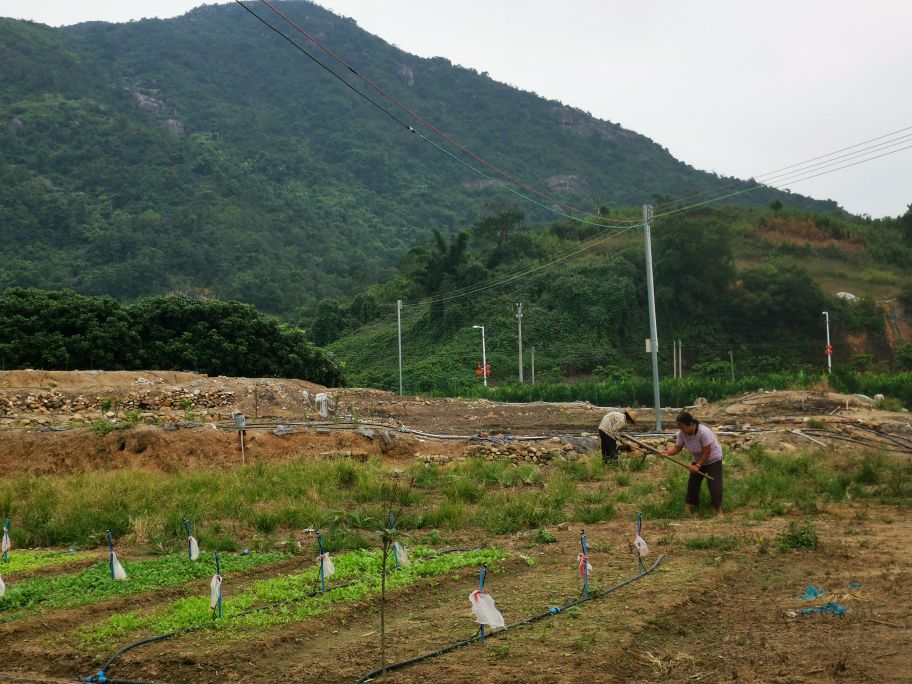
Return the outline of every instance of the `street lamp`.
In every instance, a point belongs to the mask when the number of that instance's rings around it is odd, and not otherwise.
[[[485,331],[485,327],[482,325],[474,325],[473,329],[481,329],[482,349],[483,358],[482,367],[482,374],[484,386],[487,387],[487,373],[486,352]]]
[[[826,351],[828,367],[828,373],[832,374],[832,348],[831,344],[830,333],[829,318],[828,311],[824,311],[821,313],[825,316],[826,326],[826,336],[827,338]]]

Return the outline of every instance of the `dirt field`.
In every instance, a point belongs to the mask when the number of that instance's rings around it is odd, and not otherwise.
[[[283,379],[212,378],[189,373],[75,371],[71,372],[0,371],[0,402],[7,401],[6,411],[0,403],[0,449],[6,474],[59,474],[131,467],[170,471],[187,468],[228,467],[247,459],[280,460],[300,455],[318,456],[336,453],[362,458],[379,455],[392,459],[424,458],[442,462],[468,455],[479,442],[519,442],[528,436],[593,439],[599,420],[610,407],[598,407],[584,402],[513,404],[446,398],[400,397],[392,393],[368,389],[329,390],[303,381]],[[754,442],[775,448],[806,447],[813,441],[792,432],[811,424],[875,443],[896,446],[882,436],[861,432],[854,425],[888,432],[912,445],[912,419],[909,415],[876,410],[858,397],[828,393],[781,391],[753,393],[714,405],[690,407],[692,413],[719,432],[723,442],[737,449]],[[654,428],[655,412],[641,406],[639,424],[631,431],[647,433]],[[243,455],[233,420],[235,412],[248,416]],[[330,396],[330,416],[322,418],[312,401],[319,391]],[[663,409],[663,420],[669,431],[677,408]],[[366,436],[357,432],[359,427],[384,433]],[[456,436],[466,439],[435,439],[432,435]]]
[[[386,682],[594,682],[611,681],[906,682],[912,669],[912,522],[908,507],[849,500],[821,506],[813,518],[820,539],[817,550],[781,550],[777,541],[794,516],[766,517],[741,509],[720,522],[706,517],[644,521],[643,536],[651,547],[646,566],[665,555],[654,572],[625,587],[548,618],[388,674]],[[421,461],[439,461],[442,468],[470,457],[529,461],[531,444],[551,444],[563,454],[554,459],[588,458],[576,441],[592,434],[605,408],[581,404],[498,405],[489,402],[402,397],[370,390],[332,390],[333,415],[323,420],[304,396],[323,389],[295,381],[204,378],[190,374],[158,374],[156,385],[135,384],[153,373],[20,373],[0,376],[0,397],[10,399],[54,391],[68,397],[90,397],[99,407],[79,410],[84,423],[65,411],[9,410],[0,437],[0,458],[5,476],[60,475],[126,468],[156,473],[203,469],[228,471],[241,463],[240,439],[229,420],[235,410],[250,415],[243,458],[247,462],[281,462],[296,458],[378,458],[395,468]],[[325,616],[235,633],[207,629],[138,648],[120,659],[107,676],[145,682],[351,682],[378,666],[380,658],[378,599],[371,597],[338,604]],[[783,454],[823,444],[843,457],[879,446],[892,459],[912,459],[912,429],[908,415],[874,410],[858,398],[807,392],[758,393],[693,410],[737,452],[762,444]],[[208,593],[208,579],[74,608],[46,609],[7,621],[0,611],[0,671],[23,681],[71,681],[92,674],[121,643],[86,643],[83,632],[125,612],[155,613],[177,599]],[[581,523],[544,526],[555,541],[543,540],[536,529],[495,536],[476,529],[448,531],[443,539],[417,533],[414,544],[497,547],[507,555],[490,573],[487,586],[509,625],[580,595],[577,567]],[[391,593],[387,610],[387,660],[396,662],[476,634],[466,597],[477,587],[477,569],[469,567],[424,579]],[[637,574],[631,546],[637,501],[620,507],[614,519],[585,525],[591,546],[592,588],[601,591]],[[101,404],[112,398],[124,402],[147,388],[163,396],[234,392],[236,402],[211,409],[196,406],[148,408],[149,422],[99,435],[91,422],[109,418]],[[315,556],[305,553],[231,577],[225,592],[238,593],[258,580],[313,567]],[[633,483],[662,490],[669,470],[661,465],[628,475]],[[846,608],[845,615],[793,613],[831,600]],[[74,572],[92,561],[4,578],[13,583],[41,573]],[[503,434],[564,438],[565,443],[508,441]],[[808,585],[825,586],[827,594],[814,602],[798,599]],[[578,482],[594,495],[615,483]],[[472,437],[447,441],[401,430]],[[553,469],[557,461],[542,455],[536,465]],[[647,430],[653,419],[643,410],[640,429]]]

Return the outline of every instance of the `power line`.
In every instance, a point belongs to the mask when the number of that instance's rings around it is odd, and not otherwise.
[[[581,224],[604,228],[609,219],[601,219],[597,222],[591,221],[577,217],[545,204],[520,192],[501,181],[484,172],[427,137],[351,84],[344,78],[317,59],[290,37],[255,13],[240,0],[234,1],[271,30],[279,35],[314,62],[355,93],[364,99],[377,109],[418,137],[455,161],[507,191],[528,202],[554,214]]]
[[[359,96],[403,127],[457,162],[522,199],[553,213],[581,224],[604,228],[606,220],[594,222],[576,217],[544,204],[521,193],[481,170],[425,136],[370,97],[356,88],[344,78],[324,64],[290,37],[254,12],[240,0],[234,0],[246,11]],[[642,225],[630,224],[583,247],[572,251],[532,268],[509,275],[496,277],[483,286],[460,288],[439,296],[425,298],[408,304],[414,306],[423,303],[441,302],[477,293],[538,272]],[[472,153],[367,79],[350,65],[264,0],[259,1],[265,5],[326,52],[360,79],[449,141],[483,163],[503,174],[499,169]],[[758,184],[726,195],[712,198],[667,212],[657,213],[655,217],[668,216],[762,188],[780,189],[774,186]],[[908,149],[910,145],[804,177],[789,178],[786,184],[794,184]],[[857,151],[845,156],[853,159],[868,154],[871,150]],[[811,168],[807,167],[785,176],[800,176]],[[840,152],[862,146],[867,143],[858,144],[835,151]],[[787,169],[802,166],[806,161],[782,168]],[[873,142],[894,134],[888,134],[865,142]],[[900,142],[893,141],[873,146],[894,145]],[[831,157],[834,152],[807,161]],[[824,168],[837,162],[826,162]]]
[[[333,59],[376,92],[408,113],[426,127],[463,152],[509,181],[550,202],[585,215],[590,212],[581,209],[552,197],[523,182],[497,166],[476,154],[398,99],[374,83],[331,49],[279,10],[266,0],[259,1],[281,18],[290,26],[303,35],[320,49],[328,54]],[[621,222],[607,218],[606,221],[617,223]]]
[[[438,303],[465,296],[476,294],[538,272],[578,254],[586,251],[597,245],[643,225],[634,224],[562,256],[545,262],[533,268],[527,270],[473,289],[452,294],[448,293],[411,302],[407,305],[415,306],[427,303]],[[838,167],[798,178],[790,179],[781,185],[790,185],[834,172],[912,148],[912,144],[904,147],[886,152],[850,163],[845,163]],[[712,198],[670,211],[654,214],[654,218],[665,217],[690,210],[708,204],[756,190],[760,188],[772,187],[777,190],[782,187],[758,185],[719,197]]]
[[[767,188],[782,189],[782,187],[804,181],[838,171],[899,152],[912,148],[912,144],[904,147],[840,166],[824,171],[803,177],[789,180],[783,182],[778,186],[771,186],[759,185],[718,197],[713,198],[671,211],[655,214],[656,217],[667,216],[732,197],[740,195],[761,188]]]
[[[758,176],[751,177],[755,182],[763,184],[775,174],[806,165],[812,162],[830,157],[839,153],[859,147],[912,130],[912,125],[869,139],[865,141],[799,162],[767,172]],[[670,206],[686,199],[692,199],[736,187],[751,180],[737,182],[718,188],[686,194],[655,205],[655,210]]]
[[[520,273],[501,279],[496,282],[467,291],[451,295],[447,293],[441,296],[427,298],[410,302],[407,306],[418,306],[428,303],[438,303],[475,294],[529,275],[535,273],[588,250],[597,245],[642,226],[642,224],[634,224],[580,248]]]

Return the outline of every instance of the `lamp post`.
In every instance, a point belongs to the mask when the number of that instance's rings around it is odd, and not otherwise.
[[[828,369],[828,373],[832,374],[832,348],[831,344],[830,333],[829,316],[828,311],[823,311],[822,314],[824,315],[826,323],[826,340],[827,338],[826,350]]]
[[[482,371],[483,383],[486,388],[487,386],[487,374],[486,351],[485,328],[483,325],[474,325],[472,329],[480,329],[481,333],[483,362],[482,360]]]

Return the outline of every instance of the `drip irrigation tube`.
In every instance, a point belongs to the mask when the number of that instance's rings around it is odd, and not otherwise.
[[[107,678],[106,673],[113,663],[126,653],[141,646],[166,640],[202,629],[202,626],[184,628],[163,634],[145,638],[129,644],[123,647],[110,657],[96,674],[83,678],[82,681],[87,683],[96,682],[108,682],[112,684],[119,681],[123,684],[129,684],[128,680],[116,680]],[[326,593],[355,584],[360,580],[353,580],[330,587],[324,592],[317,590],[298,599],[288,599],[248,609],[226,618],[232,619],[256,613],[275,609],[302,600],[313,598],[323,593]],[[481,550],[484,547],[454,547],[441,550],[429,557],[434,558],[451,553]]]
[[[869,439],[865,440],[845,435],[844,434],[826,430],[804,428],[803,432],[824,438],[839,440],[857,444],[873,449],[882,449],[889,452],[908,454],[912,453],[912,448],[908,447],[901,447],[898,445],[891,447],[881,442],[875,442]]]
[[[912,441],[910,438],[895,434],[877,430],[861,425],[853,425],[852,427],[856,429],[871,433],[880,437],[887,439],[895,444],[899,446],[906,447],[912,449]]]
[[[649,569],[617,584],[604,591],[590,592],[589,596],[576,598],[559,607],[548,610],[507,626],[503,629],[486,635],[487,639],[494,638],[519,627],[539,621],[586,602],[600,598],[616,591],[652,573],[660,564],[666,556],[660,555]],[[431,652],[386,665],[385,668],[379,668],[364,675],[357,680],[355,684],[363,684],[370,681],[375,677],[390,671],[397,670],[450,652],[471,644],[480,642],[480,630],[474,636],[463,640],[457,641]]]
[[[163,634],[145,638],[129,644],[125,646],[112,655],[97,673],[83,678],[82,681],[88,684],[93,682],[116,684],[151,684],[144,682],[138,682],[132,683],[128,680],[117,680],[106,677],[106,672],[116,660],[133,649],[149,644],[167,640],[203,629],[201,626],[183,628]],[[325,592],[315,591],[299,599],[291,600],[291,599],[280,601],[249,609],[230,616],[226,619],[232,619],[281,607],[293,603],[297,600],[307,599],[345,587],[355,584],[357,579],[328,588]]]

